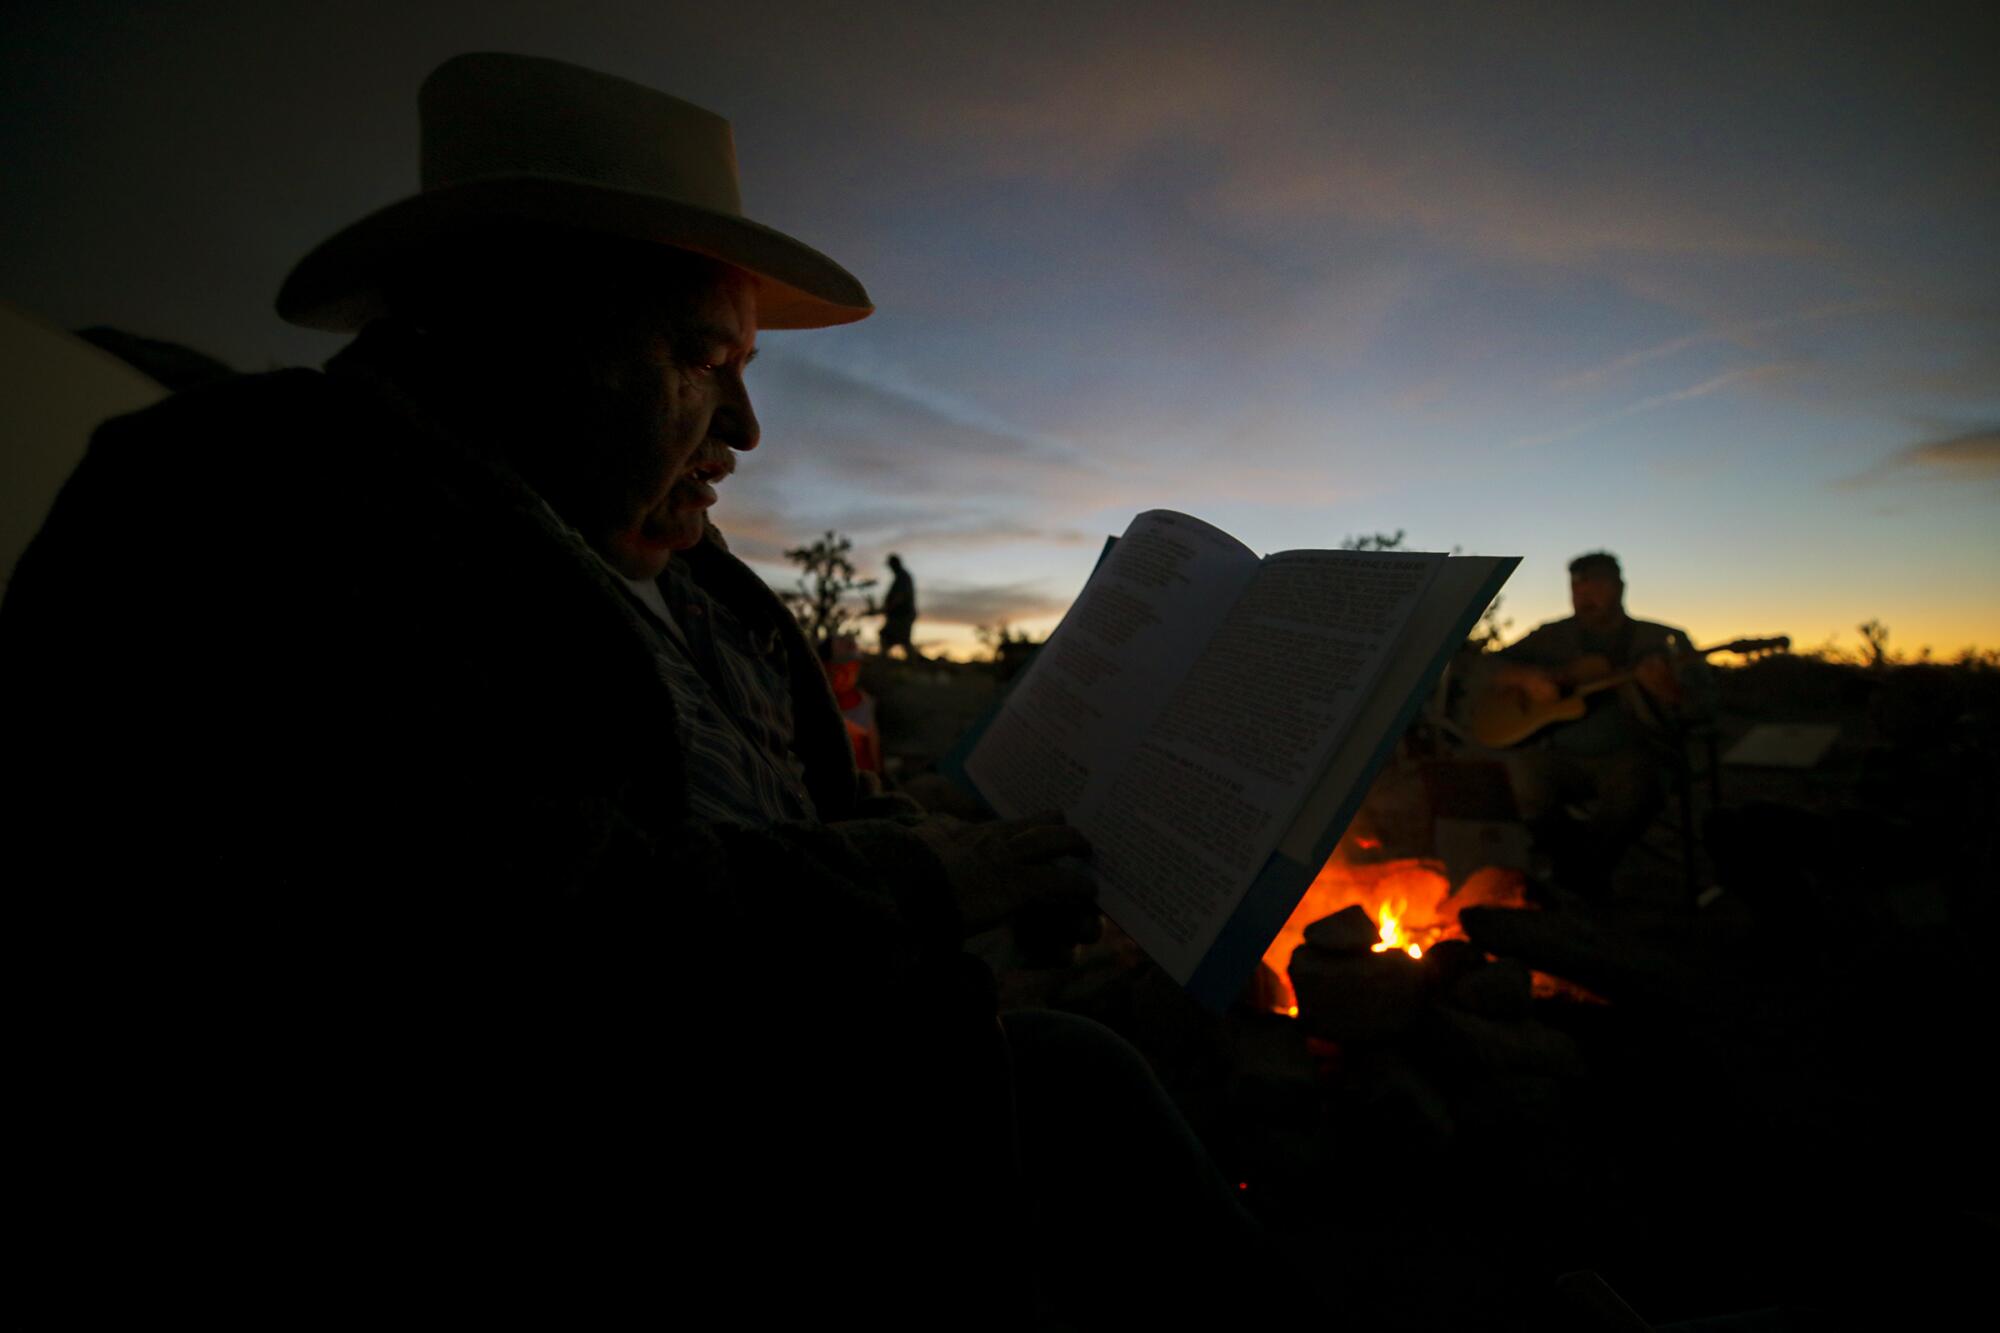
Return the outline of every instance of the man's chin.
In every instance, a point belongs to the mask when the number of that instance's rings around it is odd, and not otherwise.
[[[701,541],[704,528],[701,514],[696,514],[691,522],[676,522],[662,529],[650,527],[617,535],[609,544],[609,549],[603,552],[608,563],[625,578],[633,580],[650,580],[659,577],[676,553],[690,549]]]

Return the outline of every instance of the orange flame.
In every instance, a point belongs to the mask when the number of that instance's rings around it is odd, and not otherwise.
[[[1404,923],[1408,915],[1408,899],[1397,898],[1383,901],[1378,908],[1380,941],[1371,946],[1372,952],[1387,952],[1394,949],[1401,949],[1414,959],[1422,958],[1422,946],[1407,938]]]

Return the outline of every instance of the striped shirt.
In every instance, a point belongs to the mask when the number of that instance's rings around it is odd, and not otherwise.
[[[794,724],[785,647],[776,634],[755,635],[725,606],[701,589],[682,562],[674,559],[654,585],[668,614],[628,580],[619,579],[641,613],[638,618],[652,642],[656,667],[673,698],[676,729],[687,771],[689,809],[699,819],[748,825],[816,818],[816,810],[804,782],[805,767],[791,748]]]

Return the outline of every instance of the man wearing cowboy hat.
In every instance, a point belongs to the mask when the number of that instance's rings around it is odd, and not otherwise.
[[[995,1027],[992,979],[958,944],[1025,902],[1088,890],[1066,859],[1087,849],[1055,821],[960,824],[870,804],[818,665],[788,612],[724,546],[706,515],[737,456],[760,442],[744,379],[759,329],[834,326],[871,313],[863,287],[824,255],[741,215],[728,123],[663,93],[556,61],[483,53],[448,60],[422,87],[423,191],[341,231],[300,262],[278,296],[287,320],[359,335],[326,369],[235,378],[105,425],[17,571],[0,618],[0,680],[17,711],[12,748],[33,792],[16,810],[13,864],[28,868],[38,1086],[67,1171],[61,1223],[111,1253],[105,1200],[146,1281],[210,1296],[272,1280],[354,1294],[398,1274],[494,1295],[552,1281],[574,1298],[659,1272],[666,1228],[692,1261],[678,1279],[722,1288],[778,1267],[792,1283],[760,1282],[757,1299],[811,1309],[879,1301],[887,1271],[904,1295],[961,1292],[1021,1230],[1016,1104],[1033,1109],[1035,1056]],[[1189,1140],[1165,1126],[1131,1174],[1155,1217],[1221,1186]],[[1059,1023],[1055,1038],[1101,1079],[1116,1063]],[[1178,1229],[1189,1246],[1232,1224],[1219,1206]]]

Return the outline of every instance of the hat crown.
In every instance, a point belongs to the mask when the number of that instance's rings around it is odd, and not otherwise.
[[[728,120],[678,98],[623,79],[551,59],[499,53],[471,53],[452,58],[434,70],[419,92],[422,188],[426,191],[473,181],[529,177],[568,180],[674,200],[727,215],[742,216],[732,132]]]
[[[473,230],[501,223],[607,236],[704,255],[747,273],[755,280],[759,325],[768,329],[825,327],[865,318],[874,308],[862,284],[826,255],[742,213],[732,135],[728,121],[691,103],[614,76],[546,58],[488,52],[459,55],[437,67],[419,90],[422,189],[351,224],[310,251],[286,277],[276,304],[283,319],[307,327],[352,333],[389,309],[386,277],[395,267]]]

